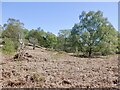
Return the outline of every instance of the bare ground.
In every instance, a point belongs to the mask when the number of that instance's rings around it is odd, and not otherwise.
[[[32,50],[32,48],[31,47],[27,47],[25,51],[25,54],[23,58],[22,56],[22,60],[14,59],[13,57],[9,57],[1,54],[0,59],[0,65],[2,70],[1,72],[2,76],[0,78],[0,83],[2,86],[3,87],[22,87],[29,88],[33,87],[48,88],[83,88],[85,87],[90,88],[88,87],[97,88],[115,87],[117,87],[118,81],[118,55],[113,55],[104,57],[96,58],[83,58],[71,56],[70,54],[59,52],[53,51],[49,51],[44,48],[36,48],[36,50]]]

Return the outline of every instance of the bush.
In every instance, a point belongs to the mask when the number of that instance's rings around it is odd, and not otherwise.
[[[33,73],[33,74],[30,79],[31,79],[32,82],[40,82],[45,81],[45,77],[42,75],[37,73]]]
[[[2,48],[3,53],[7,54],[11,54],[15,52],[15,48],[14,43],[11,39],[5,38],[4,41],[5,42],[3,47]]]

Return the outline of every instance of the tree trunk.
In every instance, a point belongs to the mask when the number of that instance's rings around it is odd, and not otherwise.
[[[33,45],[33,50],[35,50],[35,42]]]
[[[92,55],[92,48],[90,47],[89,51],[88,54],[89,52],[89,57],[93,56]]]
[[[76,45],[75,49],[75,53],[79,54],[78,53],[78,47]]]

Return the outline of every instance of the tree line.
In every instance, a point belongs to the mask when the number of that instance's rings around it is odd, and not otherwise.
[[[4,41],[4,45],[2,48],[3,51],[12,52],[16,51],[18,49],[19,45],[19,40],[20,38],[24,40],[25,43],[30,43],[38,45],[46,48],[50,48],[59,51],[63,51],[71,53],[75,53],[83,55],[89,57],[91,57],[95,55],[107,55],[111,54],[118,53],[120,52],[120,43],[119,41],[120,37],[120,33],[117,31],[115,29],[112,24],[108,21],[108,19],[103,16],[103,12],[99,11],[91,11],[87,12],[83,11],[79,16],[79,22],[74,24],[74,26],[70,29],[59,30],[57,37],[55,34],[54,34],[50,32],[46,32],[42,29],[40,27],[36,29],[29,30],[25,28],[23,23],[18,20],[11,18],[8,19],[7,23],[2,26],[0,26],[1,32],[0,36]]]

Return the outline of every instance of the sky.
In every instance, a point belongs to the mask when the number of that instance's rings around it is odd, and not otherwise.
[[[24,23],[24,27],[30,30],[32,29],[36,29],[39,27],[47,32],[51,32],[57,35],[58,31],[64,29],[71,29],[74,25],[74,24],[79,22],[79,15],[80,15],[82,11],[87,11],[85,12],[91,11],[95,11],[99,10],[103,12],[104,17],[107,17],[108,19],[117,30],[118,28],[118,3],[116,2],[2,2],[2,24],[6,23],[9,17],[10,18],[19,19],[20,21]]]
[[[88,0],[1,0],[3,2],[88,2]],[[91,2],[119,2],[119,0],[89,0]]]

